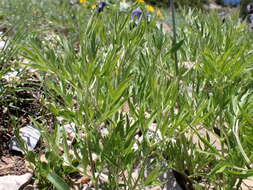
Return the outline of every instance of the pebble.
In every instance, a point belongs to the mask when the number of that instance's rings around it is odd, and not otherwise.
[[[2,50],[5,46],[5,41],[0,41],[0,50]]]
[[[250,178],[244,179],[242,182],[241,188],[243,189],[241,190],[252,190],[253,188],[253,178],[252,177]]]
[[[181,187],[178,182],[174,174],[174,171],[171,169],[169,169],[161,175],[159,176],[159,180],[165,184],[161,185],[153,185],[145,187],[144,190],[184,190],[182,189],[188,190],[186,187],[186,189]],[[151,166],[154,159],[155,158],[151,156],[147,161],[147,165],[144,171],[144,176],[147,178],[151,173],[155,166],[153,167]],[[165,161],[164,163],[160,163],[160,164],[165,166],[166,165]],[[185,182],[180,182],[184,185],[186,185]]]
[[[31,173],[27,173],[23,175],[17,176],[18,175],[14,175],[4,176],[0,177],[0,190],[17,190],[21,189],[22,186],[26,184],[31,180],[32,176],[32,174]]]
[[[162,189],[165,190],[182,190],[181,186],[178,183],[171,169],[169,170],[160,177],[160,179],[161,181],[166,182],[166,181],[168,182],[164,184]]]
[[[18,72],[13,70],[12,70],[8,72],[1,77],[6,80],[6,82],[18,81],[19,79]],[[1,46],[0,48],[1,50]]]
[[[75,125],[75,123],[70,123],[63,125],[63,127],[65,130],[67,134],[71,139],[75,138],[76,134]]]
[[[33,126],[31,124],[20,129],[20,134],[19,134],[22,139],[23,139],[26,146],[29,151],[33,151],[39,140],[41,135],[38,129],[37,129]],[[12,150],[20,152],[23,154],[24,154],[24,152],[21,148],[18,143],[18,141],[16,137],[13,137],[9,145],[9,148]]]

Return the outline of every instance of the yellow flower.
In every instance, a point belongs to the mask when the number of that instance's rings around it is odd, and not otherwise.
[[[144,0],[135,0],[139,3],[144,3]]]
[[[164,18],[164,17],[161,11],[160,10],[159,8],[156,12],[158,17],[163,18]]]
[[[95,9],[97,5],[95,4],[94,4],[90,7],[93,9]]]
[[[154,12],[154,10],[155,10],[153,6],[149,5],[147,5],[147,10],[150,12]]]
[[[84,4],[88,1],[86,0],[81,0],[79,2],[82,4]]]

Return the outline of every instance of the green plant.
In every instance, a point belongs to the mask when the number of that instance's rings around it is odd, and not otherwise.
[[[47,76],[51,79],[47,81],[48,90],[55,98],[59,96],[63,105],[59,107],[58,101],[50,105],[50,107],[55,116],[60,116],[69,122],[74,122],[76,126],[76,142],[74,147],[74,154],[70,155],[66,143],[66,139],[61,142],[58,147],[64,147],[64,161],[61,165],[65,163],[79,170],[86,174],[90,174],[96,188],[101,185],[108,189],[117,189],[121,186],[127,186],[134,189],[138,186],[143,186],[145,180],[142,169],[140,175],[137,179],[132,179],[131,173],[139,160],[144,159],[140,164],[144,167],[146,160],[152,153],[151,145],[147,142],[140,146],[139,150],[135,152],[131,148],[136,141],[134,137],[138,129],[142,130],[143,136],[147,133],[148,127],[154,119],[153,117],[146,121],[144,117],[144,111],[148,105],[142,104],[138,97],[134,97],[133,93],[143,93],[143,90],[139,91],[138,87],[133,85],[135,80],[139,81],[138,72],[140,71],[144,74],[140,67],[146,67],[147,65],[140,65],[136,64],[138,60],[146,57],[139,46],[149,45],[144,40],[144,31],[153,30],[153,23],[149,26],[144,22],[134,30],[130,30],[129,25],[129,16],[116,13],[113,17],[109,16],[105,18],[100,15],[93,15],[89,20],[87,29],[84,31],[80,31],[78,53],[77,53],[70,40],[62,36],[56,42],[57,48],[53,49],[48,45],[44,45],[40,39],[35,36],[25,48],[22,48],[25,57],[35,63],[29,65],[51,74]],[[120,113],[121,107],[126,102],[132,105],[130,109],[136,121],[130,124],[130,116],[125,116]],[[108,123],[106,126],[109,132],[109,136],[103,137],[100,133],[99,128],[103,123]],[[109,180],[106,184],[101,184],[99,176],[107,170]],[[59,173],[60,169],[54,168],[59,164],[54,164],[45,171],[54,171],[63,178],[63,173]],[[47,138],[47,144],[54,146],[60,142],[52,141]],[[59,152],[59,148],[51,151],[49,147],[48,154]],[[61,163],[63,159],[59,154],[56,158]],[[94,153],[99,158],[94,165]],[[123,174],[123,184],[119,184]],[[91,173],[86,169],[89,165]],[[128,171],[128,176],[124,176],[126,171]],[[74,159],[77,163],[73,166]],[[156,37],[152,34],[154,41]],[[140,51],[140,55],[136,54]],[[138,59],[134,58],[138,55]],[[139,111],[136,107],[140,107]]]
[[[237,22],[238,12],[234,12],[223,22],[216,13],[207,14],[200,11],[182,9],[176,16],[182,20],[177,22],[176,43],[171,34],[165,32],[157,26],[156,18],[152,17],[151,23],[146,21],[146,10],[138,25],[131,27],[131,11],[137,8],[135,3],[130,11],[120,12],[117,8],[117,2],[101,13],[81,6],[72,7],[65,1],[56,1],[52,2],[42,1],[40,5],[34,2],[33,7],[42,11],[44,17],[38,18],[38,25],[31,24],[25,41],[19,41],[19,56],[29,61],[25,66],[35,68],[43,85],[44,105],[51,111],[55,118],[62,117],[62,122],[55,119],[51,127],[41,118],[33,118],[33,123],[41,130],[44,159],[35,153],[26,151],[26,157],[33,165],[37,182],[41,188],[72,189],[74,175],[87,175],[96,189],[142,189],[147,186],[164,183],[158,177],[170,168],[182,176],[197,189],[204,189],[213,187],[217,189],[239,189],[244,179],[252,175],[252,91],[252,37],[244,23]],[[71,124],[74,136],[72,140],[64,124]],[[26,7],[20,5],[19,11],[25,14]],[[177,53],[177,60],[175,65],[175,53]],[[8,21],[13,24],[15,19]],[[13,19],[18,15],[13,14]]]

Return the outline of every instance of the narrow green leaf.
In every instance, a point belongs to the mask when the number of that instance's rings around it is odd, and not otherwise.
[[[160,168],[155,168],[148,176],[145,181],[144,184],[145,186],[150,185],[155,181],[157,181],[158,175],[160,171]]]
[[[55,186],[57,190],[70,190],[70,189],[67,184],[61,177],[56,174],[57,173],[51,172],[53,173],[49,173],[47,176],[47,179]]]

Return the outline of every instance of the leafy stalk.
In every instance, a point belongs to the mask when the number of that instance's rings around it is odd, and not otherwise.
[[[172,20],[173,36],[173,48],[176,45],[177,41],[177,37],[176,24],[175,11],[174,2],[173,0],[169,0],[169,2],[172,14]],[[179,76],[178,62],[178,58],[177,51],[174,51],[174,58],[175,64],[176,76]]]

